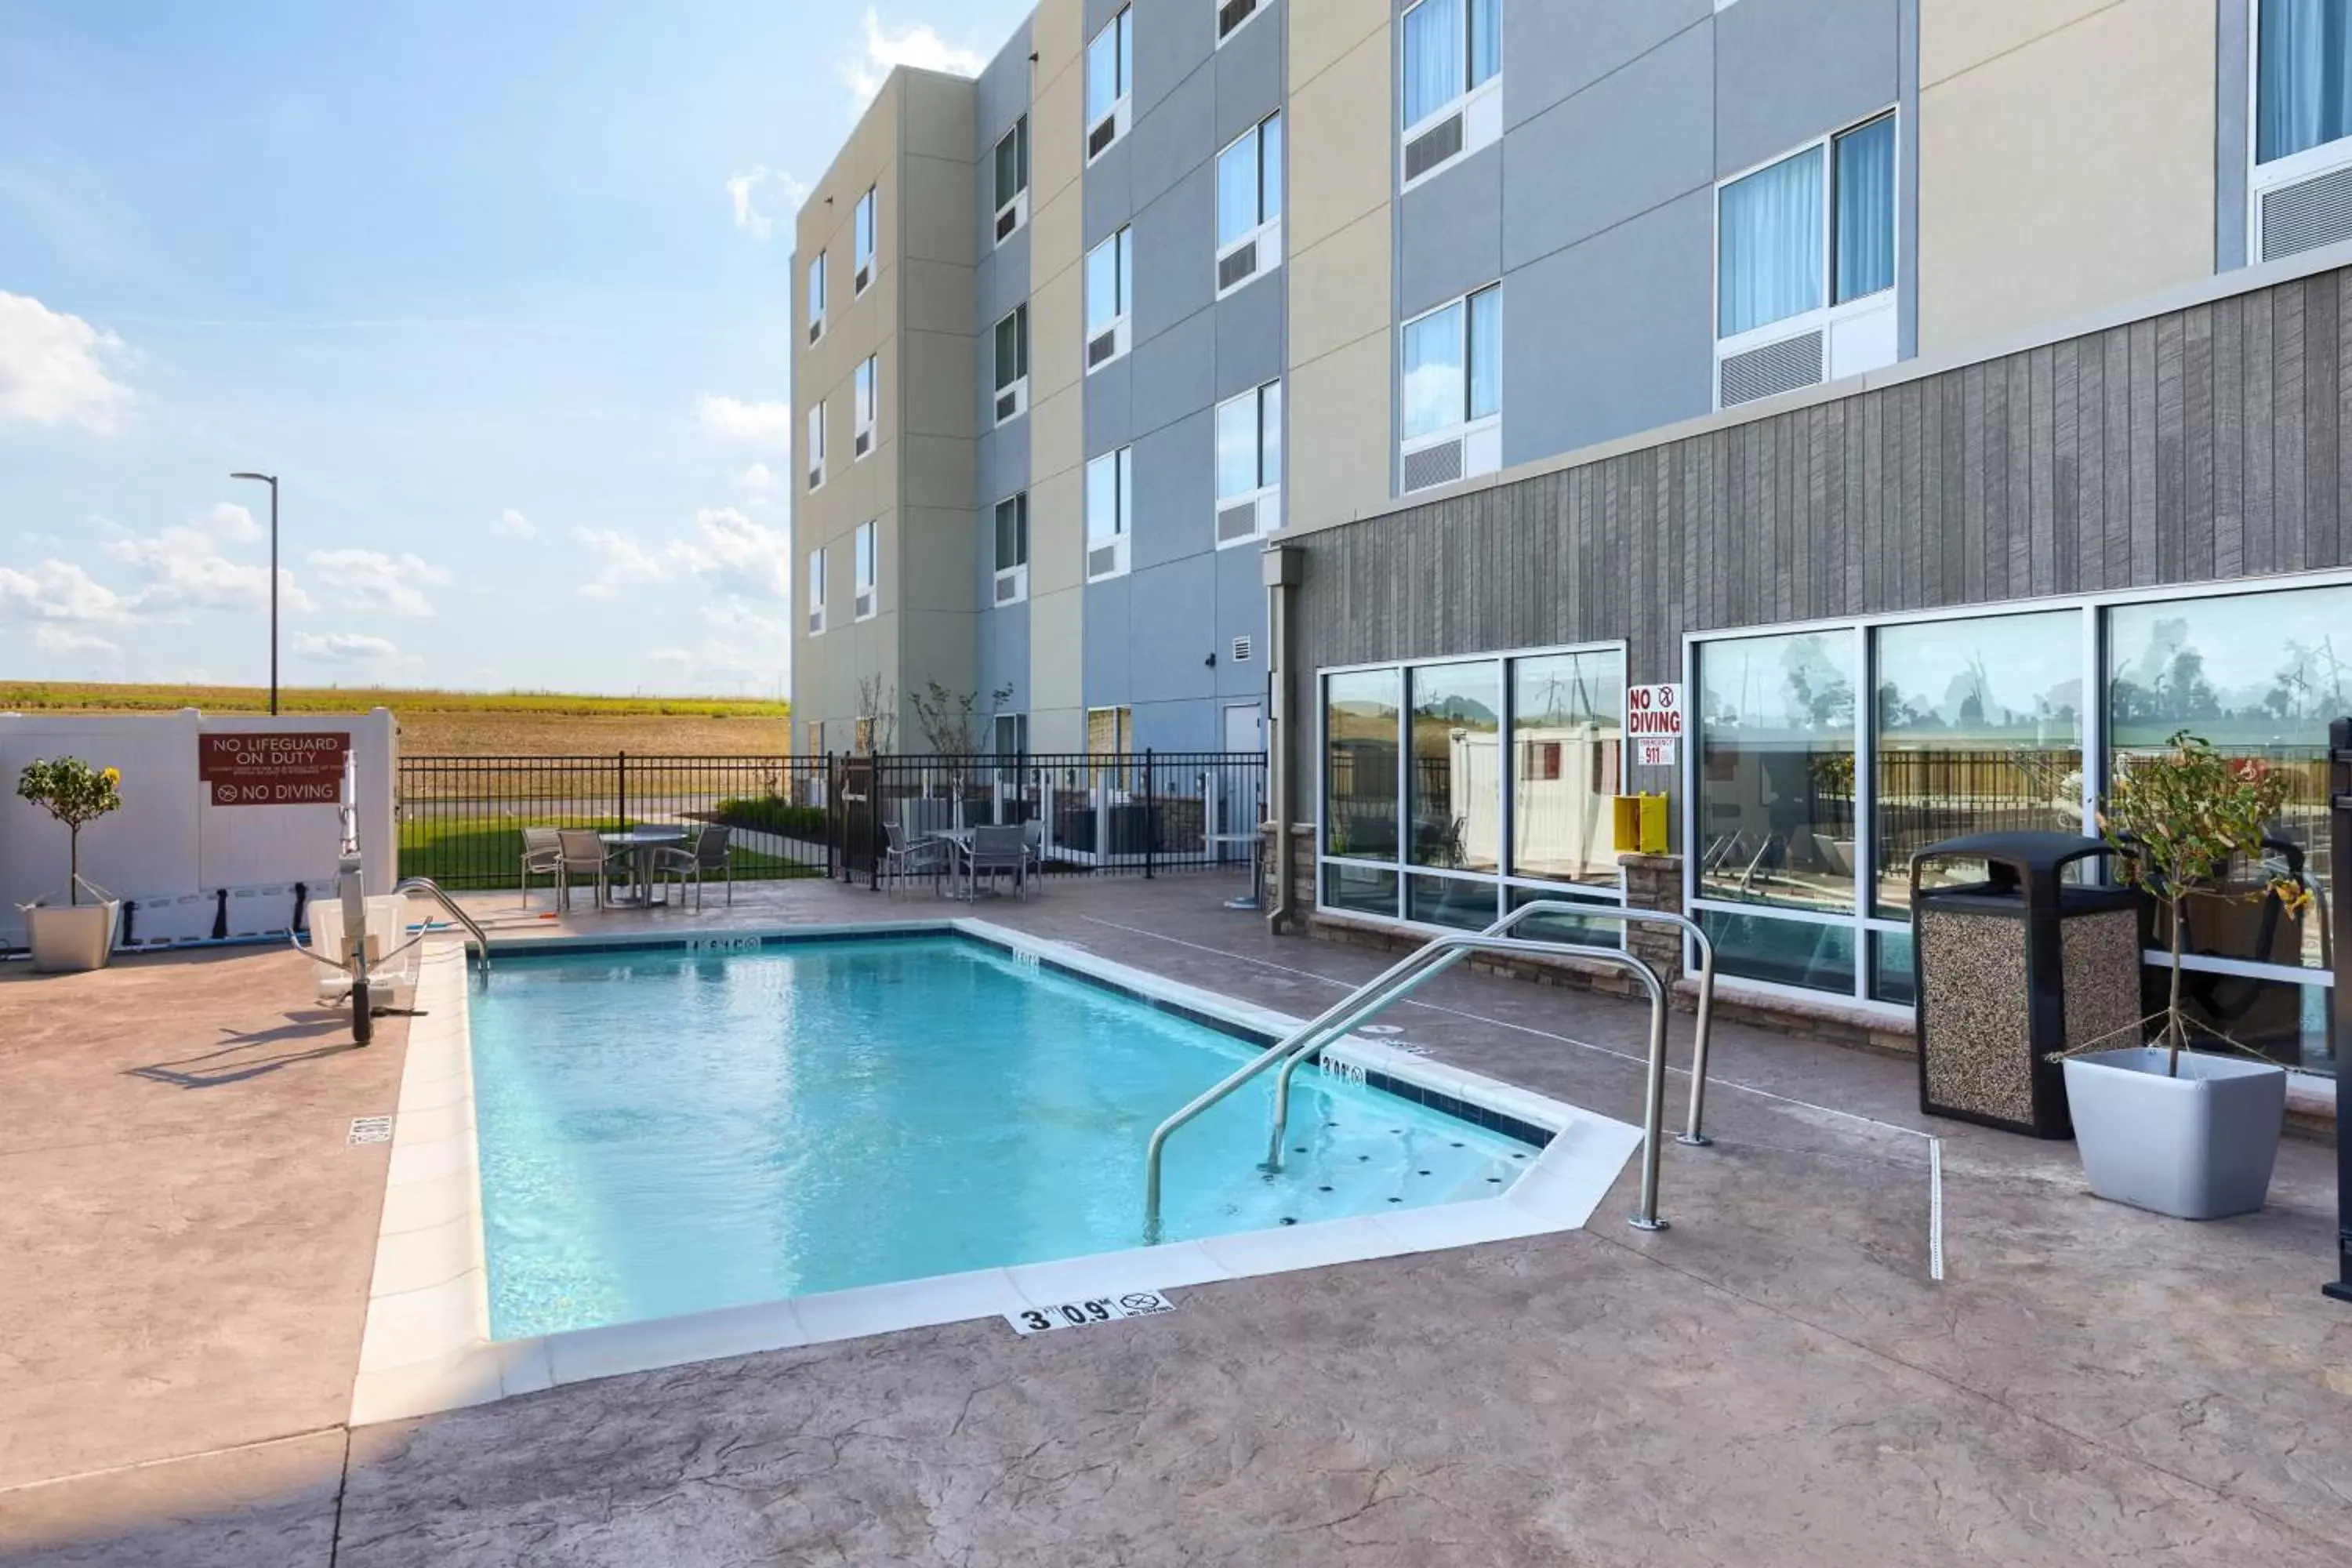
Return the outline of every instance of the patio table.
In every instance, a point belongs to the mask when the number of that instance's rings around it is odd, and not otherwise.
[[[628,852],[631,860],[632,886],[627,892],[614,894],[614,901],[643,907],[666,906],[667,897],[656,896],[653,884],[652,867],[656,850],[681,847],[687,838],[687,830],[680,826],[641,826],[625,831],[599,833],[599,837],[609,852]]]

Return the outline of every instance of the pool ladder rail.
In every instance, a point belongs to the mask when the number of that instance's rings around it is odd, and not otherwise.
[[[415,877],[400,880],[393,889],[393,897],[426,897],[435,902],[467,932],[468,943],[478,963],[478,978],[487,984],[490,971],[490,947],[485,929],[460,907],[431,878]],[[288,938],[296,950],[327,966],[352,973],[353,964],[329,957],[303,945],[300,931],[289,930]],[[433,930],[430,923],[396,948],[374,960],[379,965],[423,941]]]
[[[1622,949],[1512,936],[1513,930],[1532,918],[1553,916],[1670,926],[1693,940],[1701,959],[1687,1123],[1676,1141],[1698,1147],[1709,1143],[1702,1124],[1710,1040],[1715,963],[1713,943],[1696,921],[1672,912],[1547,899],[1522,905],[1481,932],[1450,934],[1434,939],[1263,1052],[1165,1120],[1152,1134],[1147,1148],[1146,1241],[1160,1240],[1164,1146],[1174,1132],[1271,1067],[1279,1067],[1265,1171],[1280,1170],[1291,1081],[1301,1063],[1393,1005],[1463,959],[1480,952],[1590,959],[1633,973],[1651,1001],[1640,1203],[1629,1224],[1654,1232],[1669,1227],[1657,1210],[1666,1068],[1667,987],[1650,965]]]

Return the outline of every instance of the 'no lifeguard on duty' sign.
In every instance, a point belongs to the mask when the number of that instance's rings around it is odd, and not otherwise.
[[[341,731],[209,734],[200,738],[199,775],[211,803],[216,805],[338,804],[350,735]]]

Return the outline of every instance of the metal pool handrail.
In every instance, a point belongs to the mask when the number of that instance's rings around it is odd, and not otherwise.
[[[1711,1039],[1711,1012],[1714,991],[1714,949],[1711,940],[1696,921],[1675,912],[1540,899],[1517,908],[1482,932],[1487,936],[1503,936],[1528,919],[1549,915],[1613,920],[1622,924],[1652,923],[1680,929],[1696,942],[1700,959],[1699,990],[1696,1012],[1691,1093],[1685,1129],[1676,1139],[1686,1145],[1706,1146],[1711,1142],[1703,1131],[1702,1120]],[[1317,1050],[1352,1029],[1370,1015],[1367,1012],[1333,1021],[1331,1012],[1316,1020],[1321,1029],[1297,1034],[1276,1080],[1266,1167],[1270,1171],[1279,1170],[1288,1113],[1291,1081],[1301,1064]],[[1448,968],[1470,954],[1458,948],[1435,960],[1431,973]],[[1430,951],[1424,948],[1407,960],[1409,964]]]
[[[490,951],[486,931],[475,919],[467,913],[430,878],[415,877],[400,880],[393,890],[395,896],[422,895],[433,900],[469,933],[478,954],[480,977],[487,982],[490,970]]]
[[[1147,1147],[1146,1240],[1159,1239],[1161,1202],[1161,1168],[1166,1141],[1176,1131],[1260,1072],[1282,1061],[1343,1016],[1354,1026],[1420,986],[1453,960],[1473,952],[1586,957],[1630,970],[1651,997],[1652,1014],[1644,1121],[1645,1135],[1640,1209],[1629,1223],[1646,1231],[1667,1228],[1656,1209],[1664,1088],[1666,995],[1664,984],[1645,963],[1620,950],[1483,933],[1463,933],[1437,938],[1241,1068],[1162,1122]]]

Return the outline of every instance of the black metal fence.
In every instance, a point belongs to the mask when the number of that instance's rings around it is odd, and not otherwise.
[[[525,826],[616,831],[643,825],[728,826],[736,880],[838,876],[875,883],[892,832],[911,838],[982,825],[1026,824],[1045,874],[1158,874],[1251,863],[1265,805],[1265,760],[1261,753],[1143,752],[1114,755],[756,757],[613,754],[561,756],[409,756],[400,759],[396,797],[401,876],[427,876],[452,890],[518,889]]]

